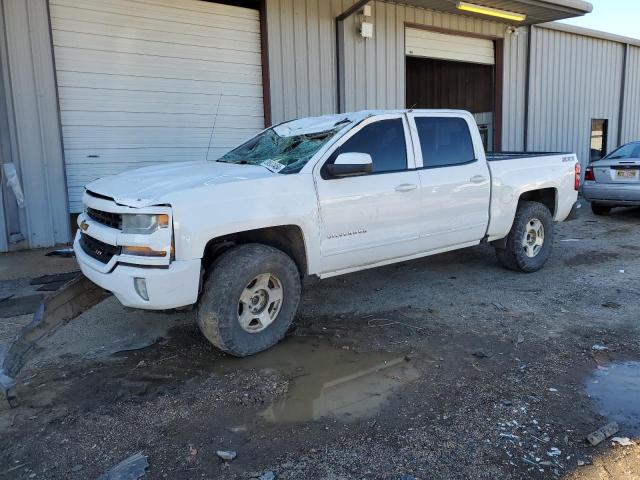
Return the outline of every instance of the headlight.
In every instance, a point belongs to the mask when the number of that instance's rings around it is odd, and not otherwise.
[[[165,214],[154,215],[144,214],[123,214],[122,219],[122,231],[126,234],[150,234],[161,228],[168,228],[169,224],[169,217]]]

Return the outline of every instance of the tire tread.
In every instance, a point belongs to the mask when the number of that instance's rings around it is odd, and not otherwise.
[[[533,201],[521,201],[518,206],[511,230],[507,238],[507,242],[505,248],[496,248],[496,255],[499,262],[502,266],[510,270],[531,273],[540,270],[544,265],[551,254],[553,239],[553,219],[551,213],[547,207],[541,203]],[[526,222],[534,216],[539,218],[543,223],[545,228],[545,243],[546,249],[542,263],[538,260],[535,262],[528,261],[536,259],[524,259],[522,252],[519,252],[522,232],[522,228]]]
[[[223,351],[239,357],[243,357],[257,353],[265,348],[256,349],[237,338],[233,322],[238,322],[235,313],[231,315],[224,311],[229,308],[225,303],[233,293],[231,293],[238,282],[238,272],[246,271],[256,264],[256,259],[260,259],[267,264],[263,267],[267,269],[275,267],[284,269],[293,281],[294,285],[287,289],[293,303],[293,312],[289,312],[290,318],[286,323],[286,328],[281,328],[266,348],[270,347],[281,339],[288,328],[299,303],[301,292],[300,278],[298,270],[294,262],[287,254],[273,247],[261,244],[244,244],[229,250],[221,255],[206,275],[205,283],[196,314],[197,323],[204,336],[215,346]],[[262,332],[250,335],[263,335],[277,322],[282,320],[281,315],[286,312],[281,311],[275,322]]]

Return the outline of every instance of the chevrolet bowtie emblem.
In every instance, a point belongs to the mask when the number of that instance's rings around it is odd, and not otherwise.
[[[87,231],[89,227],[89,225],[84,219],[80,224],[79,226],[82,231]]]

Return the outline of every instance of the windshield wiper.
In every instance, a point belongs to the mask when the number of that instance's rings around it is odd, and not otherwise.
[[[245,160],[234,161],[219,159],[217,159],[216,162],[233,164],[237,164],[244,165],[249,164],[249,162]]]

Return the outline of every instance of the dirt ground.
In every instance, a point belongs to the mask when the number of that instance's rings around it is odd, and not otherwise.
[[[92,479],[134,453],[142,452],[150,461],[145,479],[236,479],[259,478],[298,479],[506,479],[537,478],[596,479],[640,479],[640,394],[630,400],[636,411],[607,408],[607,390],[597,399],[586,394],[622,362],[640,362],[640,210],[618,210],[608,217],[595,217],[585,210],[579,220],[557,226],[553,258],[542,272],[526,275],[502,270],[489,247],[484,246],[326,280],[305,293],[295,328],[280,346],[249,359],[233,359],[213,349],[199,333],[190,313],[159,314],[124,310],[111,298],[55,335],[20,377],[19,408],[0,411],[0,478]],[[622,447],[607,440],[597,447],[586,446],[585,436],[613,419],[619,420],[621,437],[629,437],[638,444]],[[226,463],[215,452],[233,449],[238,457]],[[622,401],[639,390],[610,391]]]

